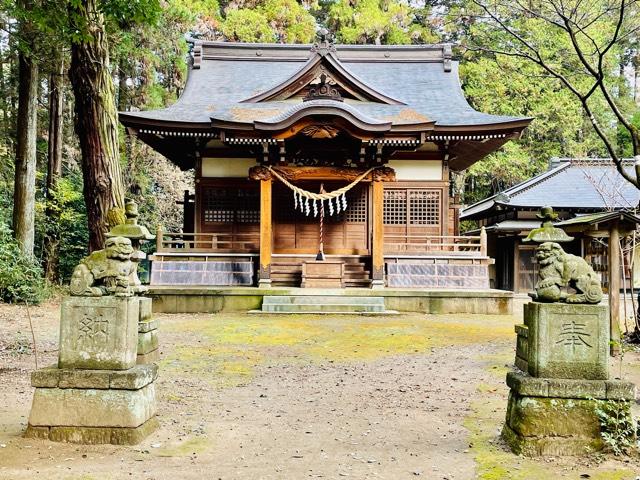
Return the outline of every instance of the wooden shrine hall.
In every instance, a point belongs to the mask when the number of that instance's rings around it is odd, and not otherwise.
[[[464,99],[450,45],[400,46],[333,45],[324,37],[314,45],[220,43],[192,40],[190,75],[183,93],[175,104],[162,110],[120,113],[120,120],[129,131],[183,169],[195,170],[195,195],[185,197],[185,219],[183,232],[158,231],[157,250],[152,259],[151,285],[335,287],[425,287],[488,289],[488,265],[493,261],[487,256],[484,236],[459,236],[457,200],[450,193],[450,172],[463,170],[521,134],[531,119],[489,115],[475,111]]]

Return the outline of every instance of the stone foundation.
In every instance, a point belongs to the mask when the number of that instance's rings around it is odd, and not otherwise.
[[[155,392],[154,382],[157,376],[157,365],[137,365],[129,370],[97,370],[46,368],[35,371],[32,375],[32,386],[36,387],[26,435],[31,437],[46,438],[51,440],[80,443],[105,443],[126,444],[137,443],[152,431],[156,423],[154,419],[156,411]]]
[[[599,450],[603,447],[599,420],[595,412],[597,401],[616,401],[631,402],[635,400],[635,387],[632,383],[612,380],[585,380],[542,378],[537,378],[518,372],[510,372],[507,376],[507,385],[511,388],[502,436],[515,453],[530,456],[557,455],[580,455]]]
[[[35,438],[59,442],[83,444],[99,444],[132,445],[138,444],[159,427],[159,423],[155,416],[138,427],[76,427],[51,427],[33,426],[29,425],[25,433],[25,438]]]

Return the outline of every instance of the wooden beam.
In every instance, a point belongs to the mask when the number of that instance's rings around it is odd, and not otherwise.
[[[273,169],[288,181],[293,182],[304,180],[338,180],[352,182],[365,172],[365,168],[335,167],[278,166]],[[362,181],[370,183],[375,175],[381,181],[392,182],[396,180],[395,171],[388,167],[381,167],[366,176]],[[249,171],[249,178],[253,180],[260,180],[272,175],[266,168],[258,166],[259,167],[252,167]]]
[[[610,334],[611,346],[610,351],[613,356],[620,354],[621,349],[620,320],[619,316],[620,304],[620,237],[617,223],[612,223],[609,233],[609,297],[610,319]]]
[[[271,266],[272,244],[272,180],[269,178],[260,180],[260,257],[259,280],[259,287],[269,288],[271,285]]]
[[[372,288],[380,288],[384,287],[384,235],[383,212],[384,190],[382,181],[376,177],[372,183],[372,274]]]

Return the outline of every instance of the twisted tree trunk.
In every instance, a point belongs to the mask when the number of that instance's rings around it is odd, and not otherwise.
[[[84,22],[80,30],[86,32],[82,40],[72,44],[70,77],[75,99],[75,130],[79,138],[82,155],[82,162],[84,185],[84,197],[87,210],[89,230],[89,247],[91,251],[103,248],[105,233],[112,224],[118,221],[112,218],[123,217],[124,207],[124,185],[119,161],[118,126],[114,87],[109,68],[109,56],[103,16],[96,7],[96,0],[82,0],[72,13]]]

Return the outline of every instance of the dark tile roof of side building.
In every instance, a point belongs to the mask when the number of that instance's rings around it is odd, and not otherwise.
[[[536,209],[546,205],[558,209],[571,209],[585,211],[632,209],[637,206],[640,200],[640,191],[621,176],[610,159],[588,158],[577,159],[555,158],[551,160],[549,170],[539,175],[465,208],[461,211],[461,219],[477,219],[487,217],[497,208],[508,209]],[[633,160],[624,160],[625,169],[633,170]]]

